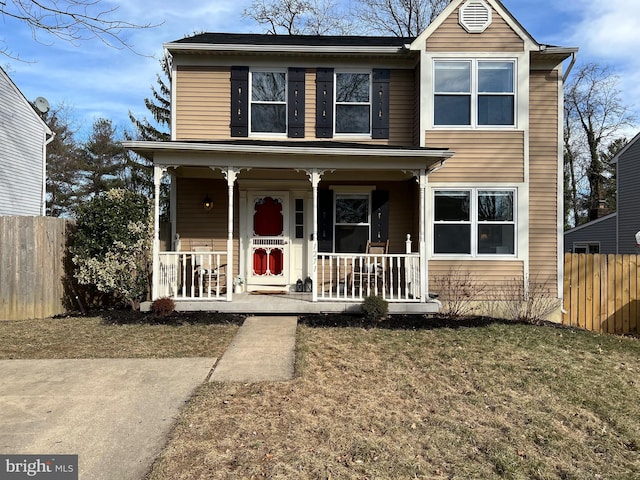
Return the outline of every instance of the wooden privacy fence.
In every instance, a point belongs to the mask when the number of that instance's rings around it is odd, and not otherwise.
[[[68,223],[62,219],[47,217],[19,217],[0,217],[0,320],[9,320],[45,318],[66,312],[63,303],[64,291],[64,262],[66,250]]]
[[[563,321],[565,325],[575,326],[596,332],[618,334],[638,334],[640,327],[640,256],[635,255],[574,254],[566,253],[564,261],[564,306]]]

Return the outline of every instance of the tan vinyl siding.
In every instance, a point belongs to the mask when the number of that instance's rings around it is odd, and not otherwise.
[[[448,52],[452,51],[459,52],[518,52],[524,50],[524,42],[495,10],[492,11],[492,24],[482,33],[468,33],[458,22],[458,10],[457,8],[427,40],[426,49],[430,52]]]
[[[315,121],[316,119],[316,69],[307,69],[305,79],[305,138],[306,140],[315,139],[316,131]]]
[[[230,67],[178,66],[175,79],[176,85],[176,103],[175,107],[176,123],[176,140],[182,140],[190,139],[197,140],[209,140],[228,139],[230,135]]]
[[[530,87],[531,91],[530,122],[530,227],[529,235],[530,249],[530,274],[532,278],[537,277],[539,281],[550,280],[555,283],[557,276],[558,239],[557,234],[558,217],[557,210],[558,186],[558,107],[558,92],[559,86],[558,71],[544,72],[535,71],[531,73]]]
[[[179,66],[176,76],[176,140],[218,140],[230,138],[230,71],[228,67]],[[406,146],[413,145],[413,130],[416,120],[416,100],[414,71],[409,69],[397,69],[391,71],[390,97],[390,138],[379,140],[365,140],[366,143],[399,145]],[[308,69],[306,73],[305,94],[305,137],[298,139],[291,138],[286,140],[315,140],[316,92],[316,69]],[[338,137],[329,140],[350,142],[355,141],[353,137]]]
[[[430,175],[429,180],[433,182],[522,182],[524,178],[524,134],[520,131],[495,131],[479,130],[471,131],[434,130],[426,132],[426,147],[447,148],[454,151],[455,155],[446,161],[444,168]]]
[[[472,283],[482,292],[473,300],[495,299],[495,295],[500,291],[505,282],[515,279],[522,279],[524,276],[524,266],[522,261],[493,261],[489,260],[485,261],[471,260],[454,261],[444,260],[429,260],[429,290],[437,294],[438,277],[447,276],[452,272],[456,272],[462,275],[471,274]]]
[[[390,107],[389,114],[389,127],[390,125],[388,145],[408,146],[413,144],[413,129],[416,103],[415,84],[414,74],[413,70],[391,70],[390,80],[389,103]]]
[[[194,243],[201,244],[205,243],[210,244],[215,251],[227,251],[227,216],[228,208],[227,185],[225,180],[182,178],[177,178],[177,188],[176,232],[180,235],[182,250],[188,250],[190,245]],[[233,253],[234,277],[238,271],[238,224],[239,226],[237,207],[234,216],[234,242]],[[202,201],[207,194],[214,202],[214,208],[209,211],[203,210]]]

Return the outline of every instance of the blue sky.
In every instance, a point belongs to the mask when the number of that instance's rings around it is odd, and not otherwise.
[[[16,61],[0,55],[0,63],[29,100],[43,95],[54,106],[63,103],[70,108],[81,138],[97,117],[110,118],[119,128],[130,127],[127,111],[131,111],[138,117],[149,116],[143,102],[149,95],[160,68],[158,60],[162,55],[162,44],[195,32],[262,32],[259,26],[241,16],[242,11],[250,4],[250,0],[103,0],[104,5],[118,7],[115,18],[139,23],[161,24],[154,28],[130,31],[124,36],[142,56],[130,51],[110,48],[98,41],[86,41],[77,46],[44,36],[35,42],[28,27],[0,17],[0,47],[5,47],[26,61]],[[579,47],[578,64],[592,61],[612,66],[621,79],[620,87],[622,100],[633,109],[640,125],[640,56],[636,51],[640,43],[636,20],[640,17],[640,2],[627,0],[502,0],[504,4],[538,42],[554,45]]]

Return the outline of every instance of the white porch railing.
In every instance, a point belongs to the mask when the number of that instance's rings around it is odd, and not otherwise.
[[[190,252],[159,252],[159,269],[157,277],[159,297],[170,297],[177,300],[225,300],[229,281],[226,266],[227,252],[194,251]]]
[[[418,253],[412,254],[319,254],[318,259],[318,299],[325,301],[362,301],[365,297],[374,295],[383,297],[387,302],[421,302],[420,269],[420,258]]]

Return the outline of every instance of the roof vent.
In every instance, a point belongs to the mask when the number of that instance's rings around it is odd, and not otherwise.
[[[491,7],[482,0],[469,0],[459,9],[459,23],[468,33],[482,33],[491,24],[492,16],[492,12]]]

